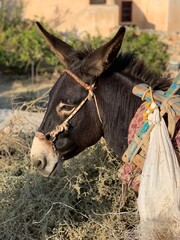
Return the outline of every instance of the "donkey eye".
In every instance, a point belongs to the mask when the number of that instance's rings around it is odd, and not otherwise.
[[[74,110],[75,106],[76,105],[61,102],[60,103],[56,108],[56,112],[57,112],[59,116],[66,116],[70,115],[73,110]]]

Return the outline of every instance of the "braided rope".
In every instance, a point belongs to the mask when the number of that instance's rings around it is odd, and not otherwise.
[[[49,134],[52,138],[53,140],[51,141],[54,141],[57,135],[58,134],[64,131],[68,130],[68,123],[81,108],[88,99],[89,94],[74,110],[69,116],[69,117],[65,119],[65,121],[61,124],[57,125],[54,130],[52,130]]]
[[[102,120],[100,114],[96,97],[93,91],[94,91],[95,87],[94,88],[95,82],[93,85],[89,85],[83,82],[82,80],[69,70],[65,69],[67,70],[63,70],[68,74],[79,84],[88,91],[88,94],[84,100],[75,108],[74,109],[72,113],[66,118],[64,122],[56,126],[55,129],[45,135],[48,137],[49,135],[51,138],[51,142],[54,142],[56,138],[57,135],[62,132],[68,130],[69,126],[69,124],[68,122],[73,118],[76,113],[80,110],[87,100],[92,100],[90,99],[94,98],[95,104],[97,111],[98,116],[101,123],[102,125]]]
[[[87,84],[84,82],[77,76],[69,70],[67,69],[65,69],[64,72],[68,73],[75,81],[88,91],[89,91],[93,92],[94,90],[94,85],[92,85],[92,86]]]

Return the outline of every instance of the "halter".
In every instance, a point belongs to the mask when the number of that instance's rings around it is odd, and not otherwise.
[[[86,96],[84,100],[82,100],[80,104],[76,107],[74,109],[71,114],[67,117],[63,123],[59,124],[51,131],[45,134],[46,139],[47,139],[53,143],[54,143],[55,140],[57,135],[60,133],[69,129],[69,122],[76,114],[88,100],[94,99],[97,112],[99,120],[101,123],[102,125],[102,119],[101,119],[99,110],[96,97],[94,93],[95,87],[95,83],[91,85],[89,85],[82,81],[82,80],[69,70],[68,71],[67,69],[63,71],[65,72],[69,75],[80,85],[85,89],[88,91],[88,95]],[[56,149],[54,145],[53,147],[55,149]]]

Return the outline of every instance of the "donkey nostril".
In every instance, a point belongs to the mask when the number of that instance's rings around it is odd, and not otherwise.
[[[36,165],[36,167],[38,167],[42,165],[42,162],[39,160],[37,160]]]
[[[40,170],[44,169],[45,168],[47,164],[46,163],[46,159],[41,159],[43,160],[33,160],[33,163],[34,167],[35,167]]]

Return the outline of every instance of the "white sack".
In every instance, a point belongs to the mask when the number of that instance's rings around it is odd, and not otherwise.
[[[176,239],[180,239],[180,173],[180,169],[177,158],[170,139],[168,131],[163,118],[160,118],[159,111],[157,108],[152,115],[151,113],[151,120],[155,125],[150,135],[150,141],[146,159],[143,168],[139,192],[138,203],[138,207],[140,215],[140,220],[141,224],[140,228],[142,233],[144,232],[145,236],[141,239],[152,239],[150,240],[159,239],[166,239],[171,240]]]

